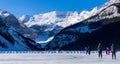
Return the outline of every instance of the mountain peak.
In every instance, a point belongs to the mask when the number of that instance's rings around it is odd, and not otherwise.
[[[12,15],[10,13],[4,10],[0,9],[0,16],[3,20],[10,15]]]
[[[120,0],[110,0],[110,2],[116,2],[120,1]]]
[[[28,21],[29,21],[29,20],[31,16],[29,15],[25,15],[21,16],[18,20],[23,22],[24,23]]]
[[[7,11],[0,9],[0,13],[9,13]]]

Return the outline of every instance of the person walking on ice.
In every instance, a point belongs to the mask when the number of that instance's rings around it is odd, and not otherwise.
[[[111,46],[112,58],[112,59],[116,59],[116,48],[114,42]]]
[[[100,42],[98,45],[98,57],[102,59],[102,47]]]

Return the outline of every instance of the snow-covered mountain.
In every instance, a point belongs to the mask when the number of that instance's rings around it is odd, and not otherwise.
[[[3,51],[11,51],[9,50],[16,51],[20,51],[35,50],[39,50],[40,49],[40,45],[38,44],[34,41],[30,39],[28,39],[32,37],[28,36],[30,37],[28,38],[25,37],[28,37],[24,35],[27,34],[33,35],[29,33],[33,33],[32,30],[31,30],[28,28],[23,24],[18,21],[14,15],[6,11],[0,9],[0,50]]]
[[[43,41],[45,42],[51,39],[48,38],[54,37],[59,31],[60,31],[64,28],[68,26],[72,25],[81,21],[87,18],[96,14],[98,9],[96,6],[93,10],[89,11],[82,11],[81,13],[75,12],[77,11],[73,12],[60,12],[54,11],[46,13],[34,15],[32,16],[27,15],[23,15],[23,16],[19,18],[19,21],[23,22],[26,26],[31,28],[36,32],[38,36],[37,35],[36,41],[43,42]]]
[[[36,36],[36,33],[31,29],[27,27],[21,22],[19,22],[17,18],[12,14],[6,11],[0,9],[0,17],[8,27],[11,27],[17,30],[18,32],[19,30],[19,34],[20,33],[26,37],[30,38],[34,40]]]
[[[98,44],[98,43],[102,43],[103,44],[103,48],[105,48],[107,45],[108,47],[112,44],[110,43],[117,43],[115,44],[120,45],[120,36],[119,31],[120,33],[120,28],[117,27],[120,27],[120,1],[118,0],[110,0],[110,1],[104,4],[97,12],[97,13],[87,18],[82,20],[82,21],[71,26],[69,26],[60,31],[54,38],[54,39],[47,44],[46,49],[51,50],[57,50],[55,49],[64,50],[83,50],[85,46],[89,46],[93,49],[98,49],[96,48]],[[120,50],[120,47],[119,48]]]
[[[27,15],[24,15],[20,17],[19,20],[23,22],[24,23],[28,22],[31,16]]]
[[[25,37],[21,34],[14,28],[12,27],[8,27],[4,21],[0,18],[0,50],[3,51],[21,51],[34,50],[39,50],[40,46],[39,48],[40,45],[36,44],[33,40],[30,39]]]
[[[96,14],[98,9],[96,6],[93,10],[89,11],[83,11],[80,13],[76,12],[78,11],[72,12],[60,12],[54,11],[46,13],[34,15],[33,16],[25,15],[22,16],[18,19],[21,21],[27,26],[30,27],[34,25],[47,25],[45,24],[52,25],[54,24],[62,27],[70,26],[68,25],[74,24],[83,20],[84,19],[85,19],[91,16]]]

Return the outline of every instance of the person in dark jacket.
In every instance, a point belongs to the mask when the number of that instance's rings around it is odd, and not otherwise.
[[[88,53],[90,56],[91,51],[89,45],[88,48]]]
[[[87,56],[88,51],[88,47],[85,47],[85,50]]]
[[[114,42],[111,46],[112,58],[113,60],[115,58],[116,60],[116,48]]]
[[[86,55],[89,54],[90,56],[90,47],[88,46],[89,47],[85,47]]]
[[[98,57],[102,59],[102,47],[100,42],[98,45]]]

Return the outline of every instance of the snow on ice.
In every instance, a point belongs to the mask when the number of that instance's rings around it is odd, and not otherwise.
[[[72,51],[64,51],[60,53],[53,51],[55,52],[50,51],[52,52],[48,51],[43,51],[42,53],[42,51],[38,53],[36,52],[32,53],[34,52],[26,53],[14,53],[16,52],[12,53],[8,54],[9,53],[0,53],[0,64],[119,64],[120,62],[120,52],[117,52],[117,58],[116,60],[111,58],[111,55],[106,55],[104,51],[103,55],[103,59],[99,59],[98,56],[97,52],[96,51],[92,51],[91,55],[86,55],[84,52],[78,51],[73,52],[75,51],[70,52]]]

